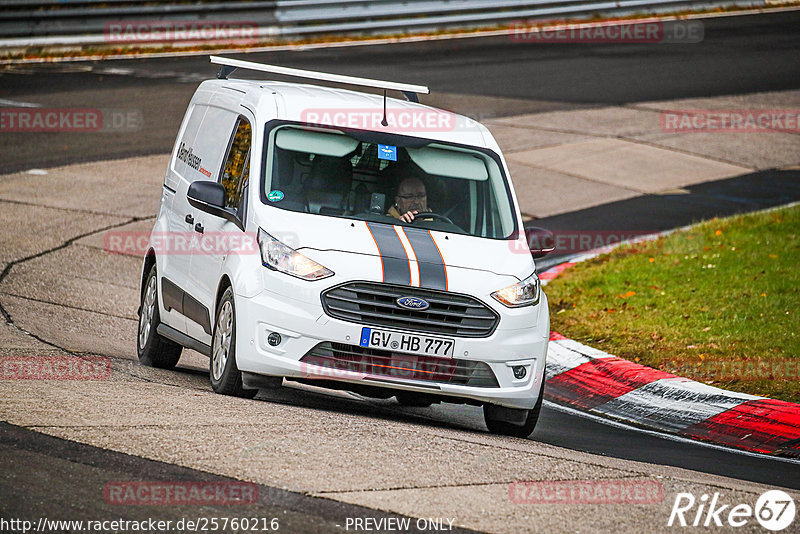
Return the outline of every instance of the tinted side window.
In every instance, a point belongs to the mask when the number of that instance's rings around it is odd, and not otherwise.
[[[249,176],[249,164],[252,134],[250,123],[241,116],[237,121],[232,142],[223,167],[220,180],[225,190],[225,207],[241,210]]]

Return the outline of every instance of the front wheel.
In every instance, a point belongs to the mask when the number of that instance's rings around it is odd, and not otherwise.
[[[533,409],[527,411],[527,415],[524,419],[524,423],[520,424],[512,423],[497,417],[496,408],[490,405],[484,405],[484,417],[487,427],[491,433],[515,437],[524,438],[528,437],[534,430],[540,414],[544,395],[544,383],[536,404]],[[522,410],[513,410],[516,411],[524,411]]]
[[[235,354],[236,344],[236,316],[232,289],[228,287],[219,302],[216,315],[217,318],[212,336],[212,353],[210,361],[210,379],[212,388],[216,393],[247,398],[253,398],[258,393],[258,389],[244,389],[242,381],[242,374],[237,367]]]
[[[160,316],[157,289],[157,272],[155,263],[151,268],[146,279],[142,293],[137,340],[137,355],[141,364],[158,368],[171,369],[178,363],[182,350],[182,346],[158,334],[157,329],[160,323]]]

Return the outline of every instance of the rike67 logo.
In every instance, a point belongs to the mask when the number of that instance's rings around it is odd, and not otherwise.
[[[678,493],[674,502],[668,521],[668,526],[693,527],[740,527],[750,524],[754,518],[764,528],[771,531],[781,531],[793,524],[796,513],[795,503],[791,496],[782,490],[770,490],[759,496],[754,506],[744,503],[735,504],[725,503],[720,494],[716,492],[711,496],[704,494],[698,499],[692,493]]]

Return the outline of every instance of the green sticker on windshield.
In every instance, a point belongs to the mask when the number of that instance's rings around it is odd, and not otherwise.
[[[273,190],[268,193],[267,198],[268,200],[272,202],[276,202],[280,201],[284,198],[284,194],[282,191],[278,190]]]

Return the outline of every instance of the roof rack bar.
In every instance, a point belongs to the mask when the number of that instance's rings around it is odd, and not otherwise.
[[[223,65],[218,75],[219,78],[224,79],[237,68],[245,69],[310,79],[386,89],[395,90],[405,93],[415,93],[430,94],[430,89],[425,86],[340,75],[271,65],[214,56],[210,56],[211,63]]]

